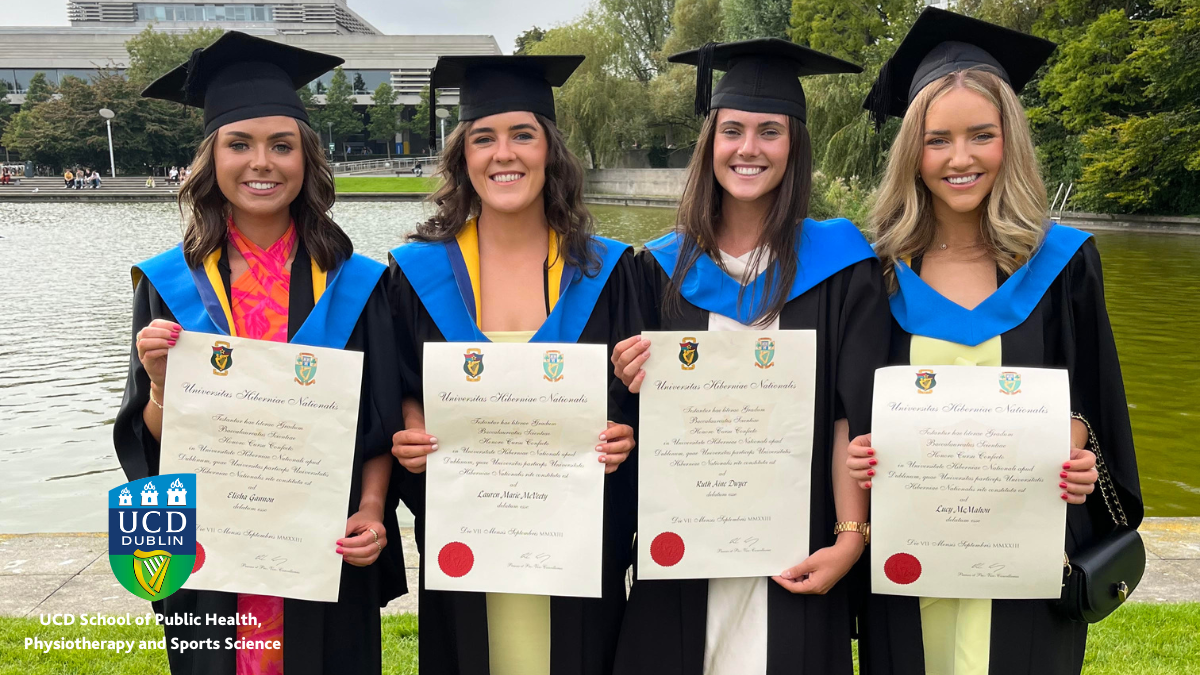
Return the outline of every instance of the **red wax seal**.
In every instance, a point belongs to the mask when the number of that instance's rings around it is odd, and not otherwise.
[[[206,558],[205,550],[199,542],[196,543],[196,555],[192,572],[195,573],[204,565]]]
[[[905,585],[913,583],[920,577],[922,570],[920,562],[915,556],[907,553],[897,553],[887,559],[884,566],[884,571],[887,578],[897,584]]]
[[[460,542],[452,542],[442,547],[438,555],[438,563],[442,572],[448,576],[456,578],[464,576],[471,571],[474,563],[474,555],[469,546]]]
[[[663,532],[655,537],[651,544],[650,551],[651,557],[659,566],[669,567],[679,563],[685,554],[685,546],[681,537],[674,532]]]

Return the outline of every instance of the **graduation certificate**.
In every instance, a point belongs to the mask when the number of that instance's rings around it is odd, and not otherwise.
[[[337,540],[344,536],[354,459],[363,358],[356,352],[183,331],[169,354],[164,391],[160,473],[196,473],[197,500],[197,566],[183,588],[258,594],[327,602],[338,601],[342,558],[335,552]]]
[[[604,501],[604,467],[595,448],[607,419],[607,348],[602,345],[542,343],[428,343],[424,347],[423,378],[426,431],[438,439],[439,450],[429,455],[426,473],[425,585],[428,589],[587,597],[600,598]]]
[[[638,566],[638,579],[665,579],[773,576],[805,559],[809,553],[810,478],[813,435],[816,346],[815,330],[767,330],[757,331],[645,332],[654,345],[640,393]]]
[[[1070,457],[1070,398],[1068,378],[1065,370],[960,366],[897,366],[877,370],[874,390],[872,443],[879,456],[872,488],[872,589],[874,593],[928,597],[1014,599],[1059,598],[1061,591],[1065,537],[1066,504],[1058,487],[1062,465]]]

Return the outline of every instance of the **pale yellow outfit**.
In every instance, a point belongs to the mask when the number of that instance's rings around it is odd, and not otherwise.
[[[550,675],[550,596],[540,595],[486,593],[486,604],[488,631],[489,667],[491,675]],[[456,238],[471,280],[478,326],[482,329],[482,309],[479,264],[477,223],[472,218]],[[557,255],[558,241],[555,233],[552,229],[549,233],[549,246],[548,259],[552,262],[548,273],[550,306],[552,311],[559,297],[560,282],[564,261]],[[498,343],[524,343],[531,340],[537,331],[492,331],[483,333],[490,341]]]
[[[550,597],[542,595],[486,593],[490,675],[550,675]],[[492,331],[484,333],[489,340],[498,343],[527,343],[537,331]]]
[[[962,599],[920,598],[921,623],[926,669],[926,675],[989,675],[991,615],[991,599]],[[961,366],[1001,366],[1001,337],[997,336],[974,347],[921,336],[913,335],[910,346],[910,363],[914,366],[956,365]]]

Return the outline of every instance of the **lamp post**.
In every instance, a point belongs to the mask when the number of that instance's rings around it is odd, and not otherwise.
[[[100,116],[105,119],[106,123],[109,149],[111,178],[115,178],[115,161],[113,152],[113,148],[111,126],[111,120],[115,117],[115,113],[111,110],[107,108],[103,108],[99,110]]]
[[[439,118],[440,128],[441,143],[440,147],[444,149],[445,143],[445,121],[449,116],[449,111],[444,108],[437,108],[435,115]]]
[[[334,160],[333,159],[335,148],[335,142],[333,137],[332,128],[332,122],[327,122],[328,127],[330,140],[329,142],[330,154],[330,161]]]

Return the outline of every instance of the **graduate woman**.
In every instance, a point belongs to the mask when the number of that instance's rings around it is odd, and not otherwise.
[[[851,671],[851,617],[846,576],[866,545],[868,505],[846,470],[845,453],[850,437],[868,431],[874,370],[886,361],[888,316],[878,261],[855,225],[843,219],[818,222],[807,218],[811,184],[811,153],[804,95],[798,76],[861,71],[856,66],[780,39],[762,39],[716,45],[672,56],[670,61],[698,64],[697,109],[706,117],[690,164],[675,231],[651,243],[637,256],[643,273],[647,328],[666,330],[816,330],[817,341],[811,509],[779,518],[809,518],[811,556],[775,577],[634,582],[618,649],[616,675],[848,675]],[[646,340],[636,337],[622,342],[612,356],[618,372],[636,393],[646,373],[640,369],[651,348]],[[727,71],[709,96],[712,68]]]
[[[365,351],[361,404],[345,539],[328,542],[330,554],[344,557],[339,603],[323,603],[244,594],[181,590],[155,606],[165,615],[191,615],[198,625],[166,627],[171,672],[228,675],[381,672],[379,607],[405,590],[400,547],[383,548],[398,532],[394,513],[400,490],[389,491],[391,435],[401,428],[397,382],[390,317],[380,282],[385,266],[352,253],[351,240],[327,215],[335,197],[332,176],[296,91],[342,60],[231,31],[149,87],[143,95],[204,108],[205,137],[195,156],[192,176],[179,194],[186,225],[183,244],[134,267],[134,343],[124,399],[115,423],[114,438],[119,459],[129,480],[158,474],[165,372],[169,352],[181,330]],[[205,649],[183,652],[169,648],[173,639],[281,641],[282,649]],[[209,626],[204,616],[255,615],[258,626]]]
[[[1053,43],[931,7],[925,10],[882,73],[865,106],[881,121],[888,115],[903,117],[872,216],[894,318],[891,360],[895,364],[1059,367],[1069,372],[1073,412],[1071,458],[1044,499],[1068,501],[1065,553],[1071,557],[1103,543],[1118,513],[1135,529],[1143,512],[1127,406],[1113,336],[1105,306],[1099,256],[1091,235],[1048,221],[1046,196],[1027,122],[1016,94],[1055,49]],[[861,629],[860,656],[864,673],[875,675],[1071,675],[1082,671],[1087,623],[1071,620],[1047,600],[940,599],[871,595]],[[849,465],[864,488],[873,484],[874,450],[866,436],[852,443]],[[1109,501],[1094,490],[1097,446],[1116,486]]]
[[[551,342],[599,343],[612,348],[619,340],[639,332],[633,253],[627,245],[593,235],[593,221],[582,202],[584,173],[555,124],[553,86],[561,86],[584,58],[575,56],[441,57],[431,77],[431,89],[456,86],[460,91],[460,123],[446,141],[439,172],[445,182],[434,196],[438,214],[418,227],[412,242],[393,250],[387,292],[395,317],[406,392],[421,393],[422,345],[430,341]],[[625,599],[624,573],[629,564],[634,499],[629,471],[615,471],[634,446],[630,426],[610,424],[608,429],[597,429],[597,470],[606,470],[602,597],[598,599],[506,594],[430,591],[421,586],[420,659],[422,671],[444,675],[609,675]],[[424,473],[427,455],[437,449],[437,429],[425,429],[419,400],[405,402],[406,431],[396,435],[393,452],[412,477],[416,489],[403,497],[416,516],[417,542],[424,545]],[[422,569],[438,554],[422,550]],[[620,419],[620,411],[610,404],[610,419]]]

